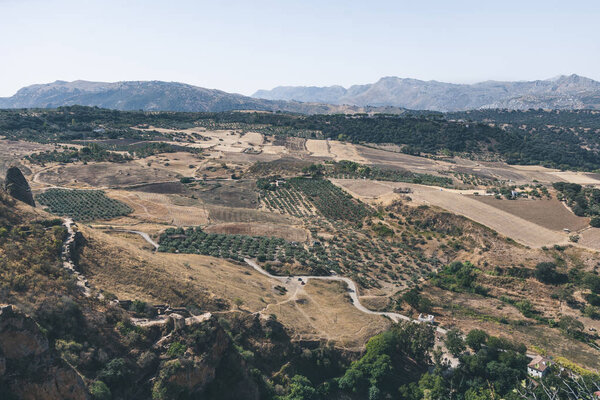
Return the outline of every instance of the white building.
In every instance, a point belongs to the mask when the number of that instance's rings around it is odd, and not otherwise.
[[[548,372],[549,368],[553,362],[549,359],[538,355],[529,363],[527,368],[528,374],[534,377],[541,378]]]
[[[434,316],[432,315],[425,315],[421,313],[418,317],[418,322],[425,323],[433,324],[434,320]]]

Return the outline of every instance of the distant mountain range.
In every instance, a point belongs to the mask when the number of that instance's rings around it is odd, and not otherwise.
[[[457,111],[486,108],[527,109],[531,108],[558,109],[600,109],[600,82],[576,75],[562,76],[545,80],[511,82],[489,81],[473,84],[458,84],[393,77],[385,77],[372,84],[356,85],[346,88],[339,86],[320,87],[292,86],[282,86],[269,90],[259,90],[252,96],[259,99],[326,103],[330,104],[379,107],[383,106],[404,108],[416,110]]]
[[[260,90],[251,97],[175,82],[149,81],[127,81],[110,83],[82,81],[67,82],[63,81],[28,86],[21,89],[12,97],[0,98],[0,108],[54,108],[67,105],[80,105],[122,110],[213,112],[237,110],[282,111],[309,114],[372,112],[402,113],[407,110],[459,111],[486,108],[526,109],[533,108],[558,109],[600,109],[600,82],[576,75],[569,75],[551,79],[525,82],[506,82],[488,81],[469,85],[386,77],[372,84],[354,85],[347,89],[340,86],[320,87],[278,87],[272,90]]]
[[[238,110],[283,111],[309,114],[347,112],[362,112],[366,110],[360,107],[294,102],[296,101],[269,100],[259,99],[212,89],[208,89],[182,83],[155,81],[127,81],[111,83],[82,81],[71,82],[57,81],[52,83],[31,85],[20,89],[14,96],[0,99],[0,108],[53,108],[70,105],[98,106],[104,108],[123,110],[170,111],[211,112]]]

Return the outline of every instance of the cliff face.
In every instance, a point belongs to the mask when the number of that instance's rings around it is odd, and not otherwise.
[[[8,305],[0,307],[0,389],[9,399],[11,395],[20,399],[31,399],[60,400],[65,399],[80,400],[89,398],[84,382],[77,373],[49,348],[48,340],[37,324],[32,319]]]
[[[245,363],[235,349],[232,340],[214,317],[209,320],[197,325],[186,326],[184,329],[173,332],[168,341],[163,342],[161,353],[161,362],[153,390],[153,396],[160,398],[178,398],[185,393],[201,398],[222,399],[259,400],[259,391],[255,382],[249,377]],[[179,354],[173,355],[176,348],[180,349]]]
[[[34,207],[35,207],[35,203],[31,191],[29,184],[18,167],[10,167],[7,171],[5,182],[4,184],[7,192],[14,198]]]

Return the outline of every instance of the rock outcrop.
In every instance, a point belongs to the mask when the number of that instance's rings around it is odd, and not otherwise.
[[[6,177],[4,184],[6,190],[12,197],[29,205],[35,207],[34,199],[29,185],[26,179],[18,167],[12,167],[7,170]]]
[[[183,328],[173,332],[168,341],[163,341],[162,346],[163,353],[170,353],[173,346],[181,346],[181,353],[175,358],[163,359],[155,388],[165,388],[171,397],[177,397],[176,393],[189,393],[199,398],[238,399],[259,400],[259,391],[257,385],[249,375],[244,361],[235,349],[231,339],[215,318],[212,317],[198,324],[187,325]],[[194,335],[203,339],[190,340]]]
[[[83,381],[76,371],[63,361],[50,347],[46,337],[35,321],[10,305],[0,306],[0,389],[7,398],[15,397],[20,399],[69,400],[78,400],[89,399],[88,391]]]

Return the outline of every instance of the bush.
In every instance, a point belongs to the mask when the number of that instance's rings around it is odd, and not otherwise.
[[[558,326],[567,336],[577,339],[581,339],[583,335],[583,331],[584,327],[583,323],[582,323],[573,317],[569,316],[562,316],[559,321]]]
[[[178,357],[182,356],[185,352],[187,348],[185,345],[180,342],[175,342],[171,343],[167,352],[168,357]]]
[[[600,216],[594,216],[596,217],[592,217],[590,221],[590,226],[598,228],[600,228]]]
[[[107,382],[108,385],[118,387],[127,384],[132,374],[132,372],[128,366],[123,358],[117,358],[108,362],[104,368],[100,372],[98,376],[101,380]]]
[[[94,399],[99,400],[111,400],[111,392],[107,385],[103,381],[96,380],[90,385],[89,389],[90,393]]]
[[[549,262],[542,262],[538,264],[537,263],[535,275],[537,279],[541,282],[549,284],[560,284],[566,282],[567,276],[556,271],[556,264]]]

